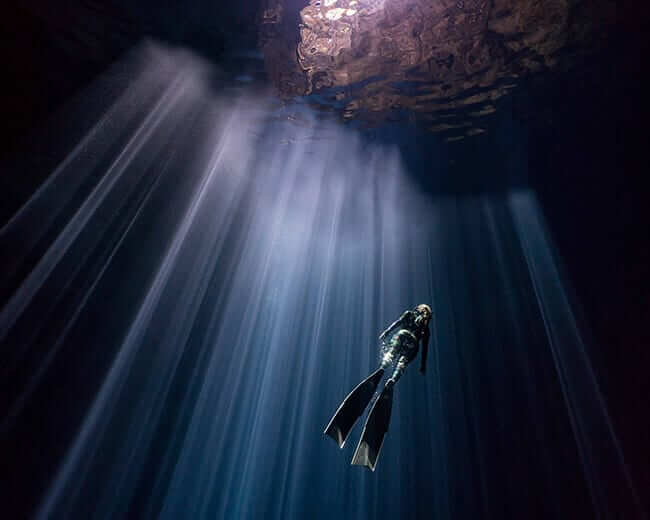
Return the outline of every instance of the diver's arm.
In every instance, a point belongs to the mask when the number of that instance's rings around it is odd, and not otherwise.
[[[428,345],[430,337],[430,330],[428,326],[427,326],[424,332],[422,339],[422,351],[420,371],[423,375],[425,373],[427,356],[428,350]]]
[[[380,334],[379,339],[382,340],[393,330],[401,324],[407,315],[409,311],[405,311],[399,319],[394,322],[385,330]]]

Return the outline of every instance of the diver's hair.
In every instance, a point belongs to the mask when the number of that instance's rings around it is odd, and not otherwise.
[[[415,310],[421,312],[425,310],[428,311],[429,315],[432,315],[432,310],[429,305],[425,304],[420,304],[415,307]]]

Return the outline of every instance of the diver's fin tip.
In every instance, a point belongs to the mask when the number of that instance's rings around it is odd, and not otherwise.
[[[342,450],[345,443],[346,439],[340,429],[334,425],[330,423],[326,428],[323,433],[327,436],[333,439]]]
[[[362,439],[359,443],[356,449],[352,460],[351,465],[363,466],[368,468],[374,471],[374,466],[370,452],[368,443]]]

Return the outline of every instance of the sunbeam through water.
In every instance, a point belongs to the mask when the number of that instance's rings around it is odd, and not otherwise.
[[[1,436],[27,450],[40,430],[56,448],[48,461],[51,471],[39,478],[43,491],[37,518],[380,518],[562,518],[563,503],[588,503],[598,518],[612,518],[616,494],[635,495],[562,279],[543,218],[532,191],[467,196],[427,195],[411,179],[396,148],[370,143],[362,136],[303,108],[300,121],[286,116],[286,106],[252,87],[222,85],[217,72],[191,55],[149,44],[128,55],[129,83],[109,100],[105,112],[29,200],[1,229],[3,307],[0,316],[0,336],[4,358]],[[411,366],[397,385],[392,421],[376,473],[349,466],[354,441],[340,451],[322,432],[341,397],[379,364],[378,333],[408,307],[429,302],[434,313],[428,369],[423,377]],[[30,405],[36,397],[50,406],[46,414]]]

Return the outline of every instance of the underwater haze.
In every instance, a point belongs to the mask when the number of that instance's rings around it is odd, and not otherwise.
[[[0,228],[0,339],[3,357],[0,427],[4,503],[13,511],[37,518],[70,518],[461,519],[643,518],[642,506],[599,389],[561,265],[534,192],[524,186],[492,193],[432,193],[422,189],[397,147],[367,140],[358,130],[336,124],[305,106],[287,104],[248,82],[223,82],[217,70],[191,54],[149,43],[126,55],[57,115],[84,132],[65,143],[66,153],[40,186]],[[413,362],[396,386],[390,427],[375,472],[349,465],[362,425],[358,423],[342,451],[322,432],[343,397],[379,365],[379,333],[403,312],[423,302],[431,306],[434,314],[426,375]]]

